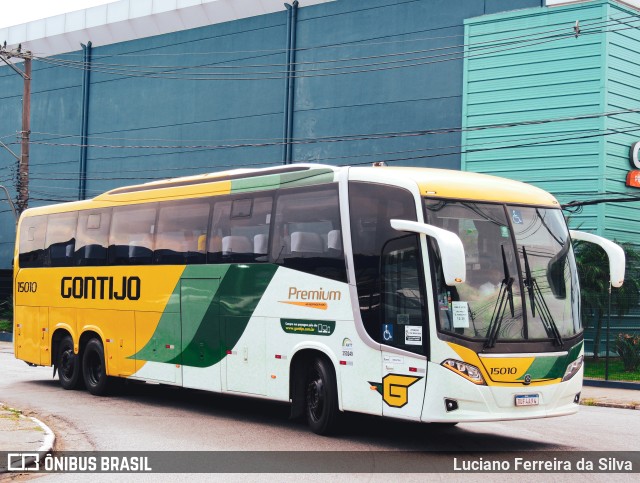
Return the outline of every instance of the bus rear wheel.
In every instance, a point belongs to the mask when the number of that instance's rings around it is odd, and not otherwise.
[[[322,435],[327,435],[333,433],[336,429],[338,414],[338,404],[336,378],[333,369],[327,361],[323,358],[317,358],[308,366],[305,381],[305,408],[306,418],[309,426],[314,433]]]
[[[99,396],[106,394],[108,381],[104,356],[104,349],[102,343],[98,339],[92,338],[87,344],[84,349],[82,360],[82,372],[86,388],[91,394]]]
[[[69,390],[76,389],[79,385],[80,381],[81,367],[79,356],[75,354],[73,341],[71,336],[67,335],[61,339],[58,348],[56,362],[60,384],[64,389]]]

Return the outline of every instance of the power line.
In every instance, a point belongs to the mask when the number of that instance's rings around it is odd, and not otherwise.
[[[308,138],[295,138],[288,143],[295,145],[355,141],[366,141],[378,139],[385,139],[469,132],[527,126],[534,126],[560,122],[578,121],[629,114],[640,113],[640,108],[631,108],[601,113],[594,113],[572,116],[482,125],[476,126],[443,128],[430,130],[396,131],[373,133],[362,133],[349,135]],[[70,147],[87,147],[105,149],[169,149],[192,150],[211,150],[279,146],[285,144],[280,137],[257,143],[215,144],[169,145],[165,144],[152,145],[98,144],[66,143],[32,140],[31,144],[51,146]],[[64,135],[59,136],[78,137],[78,135]],[[116,140],[121,140],[127,138],[112,138]],[[635,125],[639,124],[624,120]],[[44,133],[54,135],[54,133]]]
[[[190,73],[189,75],[175,75],[176,70],[189,70],[201,68],[206,66],[145,66],[145,68],[172,69],[161,73],[154,70],[132,70],[130,65],[122,64],[104,64],[94,63],[88,66],[80,62],[49,58],[37,58],[42,62],[77,69],[94,71],[126,77],[140,77],[181,80],[272,80],[285,78],[310,77],[321,77],[348,74],[381,71],[399,68],[411,67],[467,58],[492,55],[519,48],[540,45],[559,40],[572,38],[575,34],[571,33],[545,37],[536,37],[536,34],[529,34],[529,39],[500,44],[499,42],[474,48],[470,43],[468,54],[463,51],[427,56],[373,63],[289,71],[278,71],[237,73],[221,72]],[[412,55],[412,52],[406,52],[381,55],[379,57]],[[330,62],[345,62],[352,59],[334,59],[309,63]],[[245,68],[249,66],[218,66],[219,69],[233,69]],[[603,30],[591,31],[583,30],[580,35],[605,32]],[[455,48],[455,46],[424,50],[424,52]],[[477,52],[485,49],[494,49],[488,52]],[[436,59],[426,62],[420,62],[427,59]],[[246,77],[259,75],[262,77]],[[633,23],[640,19],[634,18]],[[378,58],[376,55],[368,58]],[[261,64],[261,67],[269,64]]]

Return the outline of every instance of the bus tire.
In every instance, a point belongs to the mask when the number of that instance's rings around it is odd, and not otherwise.
[[[60,341],[57,352],[55,361],[57,368],[61,387],[67,390],[72,390],[78,388],[80,384],[81,364],[80,357],[74,353],[74,346],[72,337],[66,334]]]
[[[338,416],[338,408],[337,387],[335,374],[329,362],[324,358],[316,358],[308,365],[305,378],[305,412],[307,421],[310,428],[314,433],[322,435],[328,435],[334,432],[336,428]]]
[[[82,372],[86,388],[92,395],[101,396],[106,394],[107,390],[108,376],[107,378],[103,344],[100,340],[93,338],[85,345],[82,360]]]

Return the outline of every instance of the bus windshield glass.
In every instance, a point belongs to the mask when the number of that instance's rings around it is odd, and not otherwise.
[[[551,340],[557,346],[562,345],[563,338],[572,337],[581,331],[578,313],[579,300],[574,258],[570,246],[568,231],[561,210],[553,209],[458,201],[436,200],[424,200],[427,223],[453,232],[459,236],[465,248],[467,276],[466,282],[454,287],[444,284],[439,261],[439,252],[434,242],[437,295],[440,330],[450,335],[484,342],[485,347],[493,347],[496,343],[530,340]]]

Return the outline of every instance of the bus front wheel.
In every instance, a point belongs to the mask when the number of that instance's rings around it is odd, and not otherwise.
[[[64,389],[69,390],[75,389],[79,386],[81,369],[79,356],[74,353],[74,346],[72,338],[67,335],[61,339],[58,347],[56,363],[58,371],[60,384]]]
[[[102,343],[98,340],[94,338],[89,341],[84,349],[82,360],[82,370],[85,384],[87,389],[91,394],[99,396],[106,394],[108,379],[106,372],[106,368],[104,356],[104,349]]]
[[[308,366],[305,381],[305,409],[307,422],[312,431],[321,435],[328,435],[335,431],[338,415],[338,404],[336,378],[332,366],[323,358],[317,358]]]

